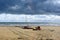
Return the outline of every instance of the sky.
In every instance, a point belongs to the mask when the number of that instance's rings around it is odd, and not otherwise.
[[[0,22],[55,22],[59,23],[60,19],[60,0],[0,0]]]

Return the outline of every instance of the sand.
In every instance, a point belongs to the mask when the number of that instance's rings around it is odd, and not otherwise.
[[[60,40],[60,27],[58,25],[57,27],[53,26],[41,26],[41,30],[37,30],[27,29],[23,29],[19,27],[6,26],[2,27],[0,25],[0,40]]]

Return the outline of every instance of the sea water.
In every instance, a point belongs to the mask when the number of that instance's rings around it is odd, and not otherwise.
[[[6,26],[4,25],[13,26],[27,26],[25,25],[33,26],[38,26],[44,25],[48,25],[52,26],[50,25],[55,26],[60,26],[60,24],[54,23],[42,22],[0,22],[0,26],[4,26],[2,25]]]

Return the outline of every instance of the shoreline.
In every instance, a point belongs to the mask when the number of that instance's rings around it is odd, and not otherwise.
[[[1,25],[0,26],[41,26],[48,27],[46,26],[51,27],[60,27],[60,25],[23,25],[25,24],[21,25],[13,25],[15,24],[7,25],[3,25],[5,24]]]

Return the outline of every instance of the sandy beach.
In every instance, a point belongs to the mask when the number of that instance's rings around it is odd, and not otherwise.
[[[27,29],[22,29],[21,27],[17,27],[9,26],[10,27],[6,26],[2,27],[0,25],[0,40],[60,40],[60,27],[58,26],[54,27],[56,26],[41,26],[41,30],[37,30]]]

